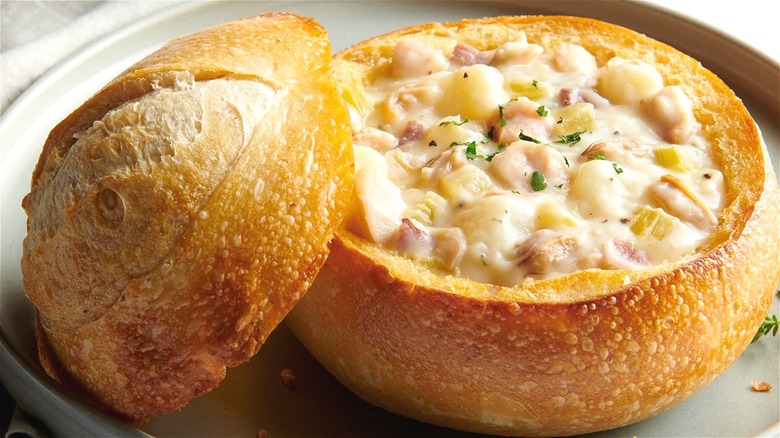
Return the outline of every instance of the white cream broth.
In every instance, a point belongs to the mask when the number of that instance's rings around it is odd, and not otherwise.
[[[723,180],[706,141],[701,135],[688,98],[678,87],[668,86],[650,64],[616,58],[598,67],[594,57],[580,46],[565,43],[548,51],[521,38],[490,51],[480,51],[461,44],[446,53],[410,38],[397,45],[386,75],[360,89],[350,90],[356,162],[356,189],[346,226],[353,232],[425,264],[435,271],[509,287],[530,278],[541,279],[583,269],[636,269],[689,255],[715,229],[722,206]]]

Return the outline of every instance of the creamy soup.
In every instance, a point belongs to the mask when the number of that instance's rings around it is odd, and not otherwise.
[[[433,271],[511,287],[529,278],[541,279],[583,269],[637,269],[689,255],[717,226],[723,198],[723,178],[694,117],[691,101],[679,87],[666,84],[653,66],[637,60],[614,58],[600,67],[592,54],[577,44],[562,44],[546,50],[522,37],[485,52],[455,41],[445,51],[411,38],[399,41],[390,62],[372,82],[346,92],[352,115],[356,173],[355,195],[345,224],[350,231],[427,265]]]

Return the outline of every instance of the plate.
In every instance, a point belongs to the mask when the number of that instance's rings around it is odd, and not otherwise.
[[[589,16],[629,27],[672,45],[696,58],[726,81],[744,101],[762,129],[776,168],[780,151],[778,117],[780,113],[780,80],[777,64],[721,34],[675,15],[634,2],[575,1],[419,2],[322,1],[318,2],[229,2],[184,4],[135,24],[101,40],[63,62],[34,84],[3,114],[0,136],[0,178],[2,182],[0,220],[0,379],[22,408],[39,418],[58,436],[253,436],[262,428],[271,436],[475,436],[420,423],[382,411],[358,399],[328,374],[282,325],[272,334],[257,356],[245,364],[230,370],[219,388],[196,399],[180,411],[154,419],[138,429],[112,419],[62,392],[37,364],[32,322],[34,310],[23,294],[19,264],[26,220],[19,203],[29,189],[30,176],[45,138],[54,125],[120,71],[175,36],[261,12],[284,10],[311,16],[327,27],[335,52],[362,39],[405,26],[434,21],[507,14],[563,14]],[[780,338],[768,338],[750,346],[736,362],[712,384],[672,410],[632,426],[589,436],[780,436],[780,402],[775,392],[780,388]],[[279,373],[289,367],[297,376],[300,386],[293,391],[282,384]],[[773,393],[755,393],[749,388],[752,380],[767,380],[775,389]],[[775,299],[773,313],[780,313]]]

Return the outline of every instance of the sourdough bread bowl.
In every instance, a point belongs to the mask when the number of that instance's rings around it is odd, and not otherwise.
[[[340,222],[352,185],[352,163],[347,114],[331,76],[331,49],[325,30],[314,20],[287,13],[273,13],[231,22],[174,39],[115,78],[51,131],[33,175],[31,192],[22,200],[28,219],[22,262],[24,290],[38,311],[37,337],[42,365],[51,376],[105,410],[129,422],[138,423],[178,409],[197,396],[214,388],[225,376],[226,368],[248,361],[309,286],[326,257],[335,226]]]
[[[335,75],[351,111],[358,172],[350,210],[332,242],[330,255],[306,296],[295,307],[285,321],[304,345],[338,380],[368,402],[403,415],[450,428],[502,435],[545,436],[574,435],[624,426],[668,410],[711,382],[743,352],[769,308],[780,272],[780,194],[759,130],[739,99],[720,79],[689,57],[668,46],[624,28],[585,18],[527,16],[490,18],[421,25],[386,34],[353,46],[335,55]],[[592,55],[598,80],[591,85],[591,103],[640,108],[664,87],[673,86],[689,98],[687,129],[655,131],[667,147],[692,138],[680,133],[691,127],[707,145],[708,164],[722,175],[721,198],[700,225],[706,231],[693,247],[672,259],[621,266],[594,265],[540,276],[540,270],[523,270],[527,275],[503,285],[458,274],[466,270],[398,250],[403,227],[427,238],[427,228],[386,207],[392,198],[358,184],[378,173],[394,173],[393,166],[373,168],[360,164],[358,150],[368,126],[389,132],[396,140],[374,141],[385,157],[410,137],[434,148],[441,146],[427,137],[411,134],[405,119],[387,121],[387,100],[375,97],[381,85],[415,87],[403,80],[409,69],[424,78],[457,63],[489,63],[507,41],[537,46],[536,55],[575,43]],[[651,67],[663,83],[650,93],[642,91],[648,76],[623,76],[628,86],[617,92],[601,83],[611,59],[632,60]],[[475,123],[461,113],[472,110],[435,92],[411,94],[406,109],[429,104],[443,106],[449,119],[423,121],[425,132],[438,126]],[[494,150],[473,150],[466,163],[504,153],[501,144]],[[631,165],[615,158],[613,180],[631,174]],[[398,55],[397,48],[409,44],[428,47],[408,56]],[[649,207],[673,212],[676,208],[653,197]],[[635,217],[609,216],[629,228],[639,221]],[[392,215],[398,230],[371,219]],[[478,92],[467,98],[490,99],[491,92]],[[468,65],[451,69],[465,79]],[[467,142],[452,142],[448,150],[464,147],[468,152]],[[532,196],[536,188],[518,187],[516,191]],[[574,179],[560,183],[566,197]],[[471,61],[452,55],[464,49]],[[385,114],[377,126],[376,110]],[[580,168],[595,156],[581,159]],[[487,124],[482,132],[494,137]]]

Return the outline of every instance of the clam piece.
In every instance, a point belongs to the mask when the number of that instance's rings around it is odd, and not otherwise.
[[[649,192],[652,199],[657,203],[667,212],[683,220],[688,222],[701,229],[711,232],[718,226],[718,219],[704,201],[681,181],[673,175],[665,174],[657,182],[652,184],[649,188]]]

